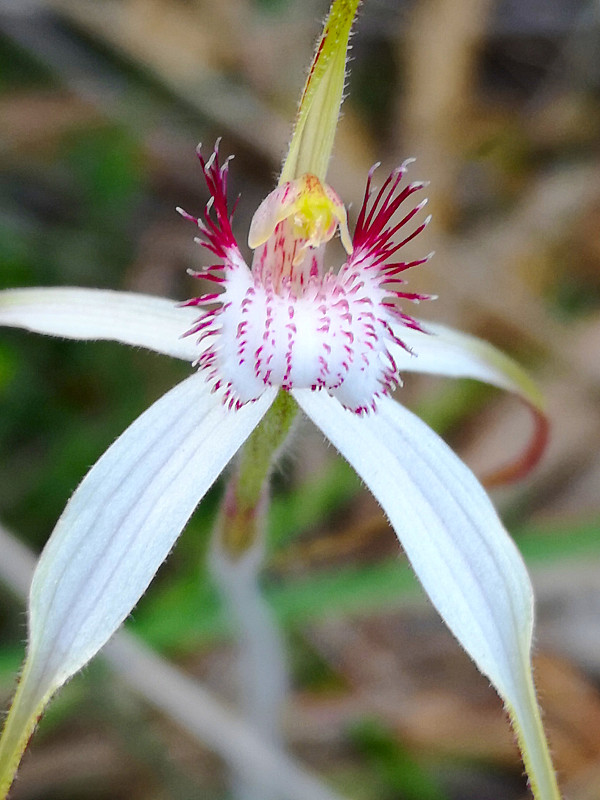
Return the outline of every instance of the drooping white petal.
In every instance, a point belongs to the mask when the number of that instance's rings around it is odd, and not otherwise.
[[[101,648],[134,607],[170,550],[198,502],[268,410],[277,392],[269,387],[257,401],[230,411],[201,375],[195,374],[166,394],[132,424],[91,469],[68,504],[42,554],[33,579],[30,596],[28,653],[21,678],[0,742],[0,797],[6,797],[25,746],[50,695]]]
[[[199,314],[196,308],[178,306],[176,301],[153,296],[106,290],[68,288],[35,288],[11,289],[0,292],[0,325],[23,328],[34,332],[78,340],[111,340],[144,348],[192,362],[201,353],[194,337],[183,337]]]
[[[169,551],[198,502],[261,419],[277,393],[269,389],[258,401],[233,412],[226,408],[217,394],[212,394],[202,375],[194,375],[166,394],[133,423],[92,468],[68,504],[42,554],[32,585],[30,601],[30,660],[37,661],[45,674],[51,675],[58,686],[92,657],[131,611]]]
[[[408,352],[397,344],[393,344],[389,347],[400,374],[405,371],[425,373],[457,378],[470,378],[491,384],[519,395],[537,409],[543,407],[543,400],[537,387],[524,369],[515,361],[489,343],[476,337],[455,330],[446,326],[426,321],[422,323],[426,333],[409,328],[399,323],[393,326],[394,333],[413,353]]]
[[[166,394],[133,423],[97,462],[70,500],[44,550],[34,576],[30,594],[28,653],[19,685],[0,743],[0,797],[6,797],[25,746],[45,705],[56,690],[103,646],[136,604],[173,545],[200,499],[263,417],[277,393],[269,387],[258,400],[237,410],[229,410],[201,374],[195,374]]]
[[[432,430],[410,412],[389,398],[381,398],[376,412],[361,417],[347,412],[322,393],[298,391],[293,393],[302,408],[364,479],[388,515],[423,585],[443,617],[483,671],[505,690],[513,684],[512,659],[528,652],[532,625],[532,595],[529,580],[522,561],[512,541],[502,526],[490,501],[470,471]]]
[[[388,516],[420,580],[443,619],[483,673],[494,683],[514,718],[536,797],[548,800],[559,796],[550,762],[533,689],[530,660],[533,620],[533,597],[529,578],[517,549],[498,518],[493,506],[472,473],[428,426],[389,397],[381,398],[376,412],[361,417],[344,409],[323,391],[296,390],[292,393],[302,408],[362,477]]]

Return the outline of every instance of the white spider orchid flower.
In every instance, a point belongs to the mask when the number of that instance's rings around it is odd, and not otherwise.
[[[69,502],[41,556],[30,591],[28,655],[0,746],[0,797],[5,797],[36,721],[52,694],[99,651],[135,606],[204,494],[253,432],[279,416],[282,435],[298,405],[357,471],[384,509],[426,592],[457,639],[502,696],[516,730],[534,795],[539,800],[556,800],[559,796],[537,707],[531,668],[533,595],[523,561],[476,478],[435,433],[391,396],[405,370],[479,379],[516,393],[539,411],[539,396],[520,368],[486,343],[435,325],[427,332],[399,307],[398,301],[423,299],[403,291],[400,274],[428,259],[402,261],[401,248],[425,227],[427,220],[410,227],[425,203],[411,200],[424,184],[404,182],[407,162],[390,175],[379,190],[372,189],[372,170],[352,238],[342,201],[324,181],[343,94],[348,38],[359,0],[334,0],[302,97],[294,134],[278,187],[263,201],[253,218],[248,241],[255,254],[249,268],[234,238],[227,203],[228,160],[220,166],[217,149],[202,166],[211,197],[203,215],[195,220],[201,243],[217,260],[196,274],[215,283],[218,290],[180,306],[169,300],[135,294],[68,288],[8,290],[0,293],[0,324],[80,340],[111,339],[189,361],[197,369],[138,418],[92,467]],[[348,257],[337,273],[323,268],[325,245],[338,231]]]

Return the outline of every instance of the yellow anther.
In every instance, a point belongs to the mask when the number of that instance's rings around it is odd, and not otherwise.
[[[262,202],[252,220],[249,235],[249,245],[253,250],[268,240],[279,223],[289,219],[292,235],[299,243],[302,248],[311,247],[315,248],[329,241],[334,235],[339,225],[341,240],[347,252],[352,253],[352,245],[348,229],[345,207],[335,192],[315,176],[310,174],[306,174],[295,180],[288,182],[278,187]]]

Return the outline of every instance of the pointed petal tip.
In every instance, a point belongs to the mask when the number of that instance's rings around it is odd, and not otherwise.
[[[533,679],[531,663],[529,663],[521,697],[514,704],[505,699],[505,707],[516,735],[528,779],[529,787],[535,800],[562,800],[562,795],[558,784],[557,775],[553,765],[548,742],[545,733]]]
[[[56,687],[46,685],[43,675],[36,678],[31,669],[31,660],[29,656],[25,663],[13,701],[4,725],[0,739],[0,800],[5,800],[14,782],[22,758],[42,714]]]

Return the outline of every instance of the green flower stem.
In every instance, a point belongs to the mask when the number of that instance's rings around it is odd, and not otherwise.
[[[243,447],[233,476],[226,491],[218,528],[218,533],[224,551],[234,558],[238,558],[250,548],[259,539],[264,522],[263,515],[265,511],[267,482],[278,455],[290,431],[298,409],[294,400],[286,391],[280,391],[270,410]]]

